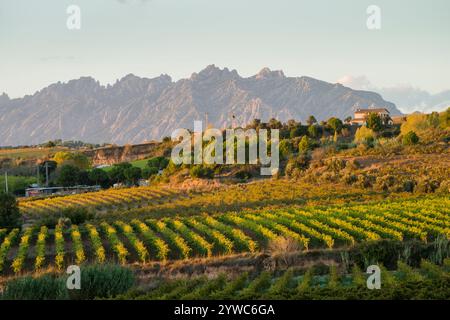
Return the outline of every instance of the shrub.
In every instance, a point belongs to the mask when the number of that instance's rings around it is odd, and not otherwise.
[[[12,194],[8,194],[6,193],[0,192],[0,229],[2,228],[11,229],[16,228],[21,226],[21,217],[16,199]]]
[[[344,175],[343,179],[346,184],[351,185],[355,183],[358,179],[356,175],[354,174],[347,174],[345,175]]]
[[[293,151],[293,149],[291,143],[287,140],[281,140],[281,141],[279,144],[279,148],[280,158],[283,159],[288,159],[291,155]]]
[[[369,175],[362,173],[364,174],[360,174],[357,176],[357,180],[356,185],[362,188],[371,188],[373,184],[374,178],[373,176]]]
[[[143,169],[142,170],[142,176],[143,178],[147,178],[157,174],[159,173],[159,168],[157,167],[147,167]]]
[[[424,178],[418,181],[418,182],[415,190],[418,192],[427,193],[433,193],[438,189],[440,185],[439,181],[432,179],[428,178]]]
[[[414,131],[410,131],[404,135],[402,139],[402,143],[405,145],[414,145],[418,143],[419,142],[419,138],[415,132]]]
[[[14,300],[44,300],[85,299],[105,298],[114,297],[119,294],[122,294],[129,290],[135,283],[135,277],[133,273],[130,269],[116,265],[92,265],[81,268],[81,290],[68,290],[66,287],[67,276],[58,277],[54,275],[48,274],[35,278],[29,276],[10,280],[6,285],[1,299]]]
[[[450,182],[449,180],[446,180],[442,181],[439,187],[438,192],[445,193],[450,193]]]
[[[412,180],[407,180],[403,182],[403,191],[408,192],[413,192],[416,185],[416,182]]]
[[[191,177],[198,178],[203,178],[210,179],[214,178],[214,170],[211,168],[206,166],[200,165],[195,165],[190,169],[190,173]]]
[[[7,282],[5,289],[2,295],[2,299],[7,300],[61,300],[68,299],[68,294],[64,278],[58,278],[53,275],[48,274],[35,278],[29,276],[15,279]]]
[[[127,292],[135,283],[135,277],[131,269],[117,265],[92,265],[81,268],[81,290],[74,290],[70,292],[70,297],[73,299],[80,299],[82,300],[98,298],[109,298]]]
[[[331,171],[338,172],[346,168],[347,162],[346,160],[337,158],[332,158],[326,162],[327,168],[327,169]]]
[[[381,176],[377,177],[376,180],[374,187],[379,190],[386,191],[387,191],[396,184],[397,180],[396,180],[395,176],[391,175],[387,174],[389,175]]]
[[[235,176],[237,179],[244,180],[250,179],[252,176],[251,170],[243,169],[236,172]]]
[[[312,125],[308,127],[308,135],[312,138],[318,138],[321,134],[321,128],[319,126],[315,125]]]
[[[294,176],[300,172],[305,170],[309,167],[310,161],[311,160],[309,156],[303,154],[289,160],[286,166],[285,173],[289,176]]]
[[[81,224],[85,222],[94,218],[95,217],[95,213],[91,211],[86,208],[76,207],[70,207],[62,210],[61,214],[61,218],[66,218],[70,219],[71,223],[76,224]]]
[[[312,146],[308,137],[307,136],[303,136],[299,143],[298,147],[299,153],[306,153],[310,150]]]
[[[358,143],[363,143],[367,140],[376,138],[375,137],[375,134],[373,130],[365,126],[362,126],[356,130],[355,135],[355,142]]]

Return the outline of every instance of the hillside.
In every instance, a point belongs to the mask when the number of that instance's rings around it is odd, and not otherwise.
[[[31,95],[18,99],[9,99],[7,95],[0,96],[0,140],[2,145],[23,145],[36,144],[53,139],[78,140],[100,143],[107,142],[120,144],[131,143],[140,143],[170,135],[173,130],[180,127],[192,128],[194,120],[203,120],[207,117],[209,123],[221,129],[229,125],[241,125],[249,123],[256,117],[266,121],[273,117],[283,121],[294,119],[304,121],[312,113],[319,121],[334,116],[342,118],[351,115],[356,107],[386,107],[393,114],[401,113],[394,104],[386,101],[377,93],[353,90],[338,84],[333,84],[307,77],[286,77],[282,71],[272,71],[267,68],[262,69],[258,74],[247,78],[241,77],[236,70],[220,69],[211,65],[198,73],[194,73],[189,79],[182,79],[175,82],[166,74],[152,79],[142,78],[129,74],[112,85],[103,86],[92,77],[85,77],[65,83],[57,82]],[[236,123],[231,122],[234,114]]]

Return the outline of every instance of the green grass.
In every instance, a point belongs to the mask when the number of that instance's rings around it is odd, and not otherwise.
[[[145,158],[147,159],[137,160],[129,162],[132,166],[137,167],[141,169],[144,169],[146,167],[147,163],[150,158]],[[114,166],[108,166],[110,167],[101,168],[106,172],[110,172],[113,167]]]
[[[9,192],[14,192],[18,190],[22,190],[28,187],[29,185],[37,182],[37,178],[35,177],[19,176],[8,176],[8,182]],[[4,191],[5,185],[5,178],[3,174],[1,177],[0,175],[0,190]]]
[[[62,147],[57,147],[53,148],[22,148],[4,149],[0,149],[0,158],[21,159],[36,159],[46,157],[52,157],[56,152],[61,151],[66,151],[69,149]]]

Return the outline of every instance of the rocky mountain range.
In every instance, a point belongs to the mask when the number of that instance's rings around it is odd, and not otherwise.
[[[55,139],[76,140],[99,143],[106,142],[121,144],[130,143],[137,143],[169,136],[175,128],[185,128],[192,129],[194,120],[202,120],[217,128],[223,128],[233,125],[245,125],[255,118],[266,121],[273,117],[283,121],[290,119],[305,121],[309,115],[313,115],[320,121],[333,116],[344,118],[351,115],[356,108],[385,107],[394,115],[401,113],[393,103],[385,101],[379,94],[368,91],[357,91],[339,84],[333,84],[307,77],[286,77],[282,71],[272,71],[267,68],[262,69],[258,74],[246,78],[239,75],[236,70],[223,69],[210,65],[200,72],[192,74],[190,78],[173,81],[167,74],[152,79],[138,77],[132,74],[127,75],[113,84],[104,86],[91,77],[84,77],[64,83],[59,82],[51,85],[31,95],[16,99],[10,99],[6,94],[0,95],[0,146],[36,144]]]

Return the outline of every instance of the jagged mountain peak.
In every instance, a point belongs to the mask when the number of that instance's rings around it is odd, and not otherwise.
[[[282,70],[278,70],[272,71],[267,67],[265,67],[259,71],[255,76],[256,79],[273,78],[285,78],[284,72]]]
[[[112,85],[102,86],[93,77],[83,77],[63,83],[58,82],[49,86],[32,96],[11,100],[4,95],[0,96],[0,141],[2,145],[35,144],[58,138],[92,142],[137,143],[170,135],[175,128],[192,128],[194,120],[203,120],[207,112],[209,123],[218,128],[224,128],[230,125],[230,114],[235,115],[235,125],[244,125],[256,118],[266,121],[273,117],[283,121],[293,119],[304,121],[310,115],[314,115],[319,121],[334,116],[342,118],[353,114],[354,105],[358,105],[363,108],[371,106],[387,108],[393,114],[400,114],[395,105],[382,99],[380,95],[372,92],[358,91],[345,87],[308,77],[286,77],[282,71],[273,71],[265,67],[256,75],[246,78],[240,76],[236,70],[210,65],[188,78],[173,82],[170,76],[163,74],[155,78],[142,78],[133,74],[126,75]]]

